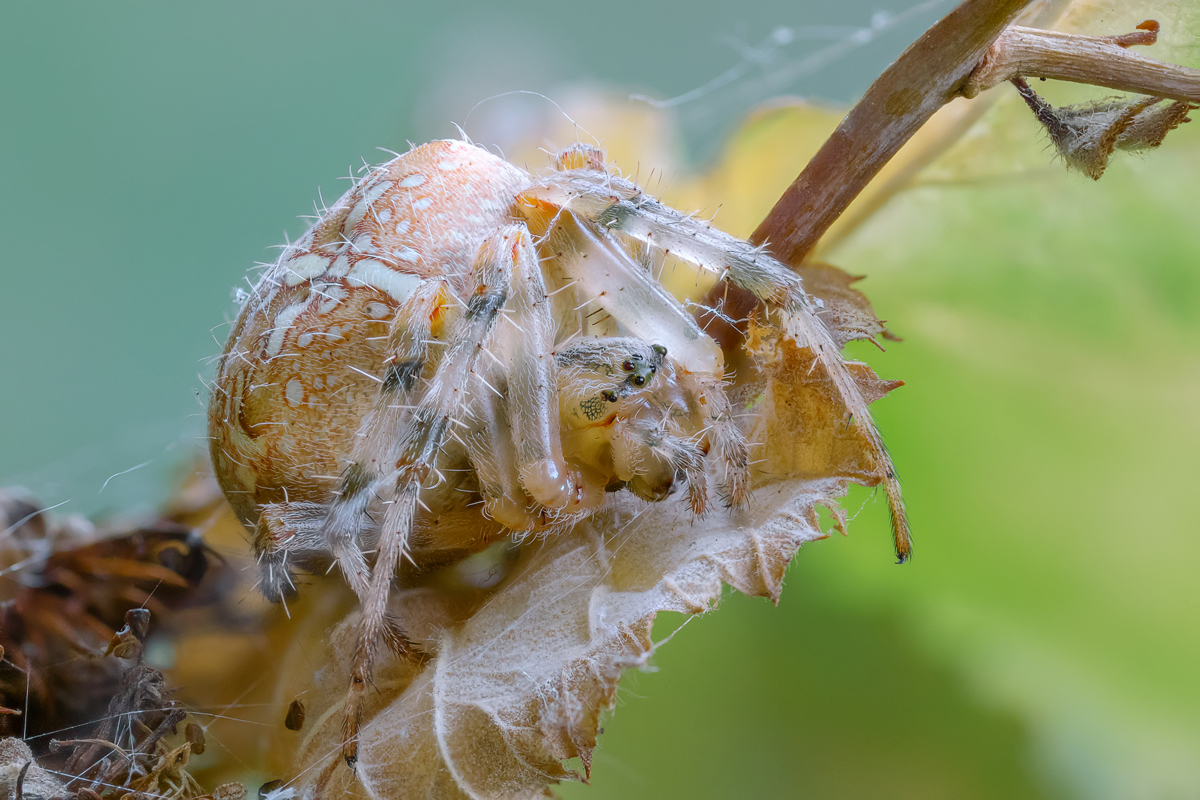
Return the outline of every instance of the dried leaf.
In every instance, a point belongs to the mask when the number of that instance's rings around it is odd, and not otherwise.
[[[621,672],[645,665],[655,646],[649,635],[658,610],[702,613],[719,599],[724,582],[748,594],[778,599],[785,566],[803,542],[822,537],[813,507],[840,493],[842,484],[832,481],[786,481],[755,493],[754,511],[733,515],[718,513],[692,523],[682,507],[672,503],[648,504],[626,495],[607,513],[526,551],[510,579],[461,626],[437,631],[435,617],[445,609],[422,607],[429,598],[424,590],[401,592],[396,608],[411,629],[437,636],[438,657],[418,675],[407,663],[379,672],[380,704],[369,711],[361,734],[358,778],[342,765],[339,707],[348,675],[343,663],[333,663],[313,703],[325,709],[299,754],[299,767],[324,766],[303,776],[304,792],[330,798],[354,789],[357,780],[379,797],[542,797],[549,782],[579,777],[561,765],[563,759],[579,757],[588,772],[602,711],[612,706]],[[333,637],[332,652],[351,646],[355,617],[343,623]]]
[[[863,276],[852,276],[837,267],[821,262],[807,262],[798,269],[803,279],[807,292],[819,300],[822,308],[818,315],[830,330],[838,346],[843,346],[850,340],[873,340],[879,336],[894,341],[902,340],[887,329],[877,317],[869,301],[863,293],[851,286]]]
[[[775,331],[755,326],[750,330],[750,344],[759,354],[769,379],[760,400],[761,412],[753,440],[764,443],[761,470],[765,474],[820,478],[832,476],[849,478],[866,485],[878,484],[878,467],[859,428],[851,423],[832,383],[819,367],[811,351],[799,348],[790,340],[780,336]],[[903,381],[882,381],[865,363],[849,362],[849,367],[865,399],[870,403],[902,385]]]

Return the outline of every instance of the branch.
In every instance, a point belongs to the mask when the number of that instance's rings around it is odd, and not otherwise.
[[[1148,21],[1139,26],[1142,32],[1123,36],[1097,37],[1013,26],[1004,31],[994,43],[963,87],[962,95],[973,98],[985,89],[1014,78],[1043,78],[1095,85],[1127,92],[1200,104],[1200,71],[1148,58],[1127,49],[1130,44],[1154,44],[1158,24]]]
[[[1000,82],[1025,77],[1066,80],[1200,105],[1200,71],[1148,58],[1127,50],[1130,46],[1155,44],[1159,24],[1146,20],[1135,33],[1120,36],[1092,37],[1009,25],[1031,0],[967,0],[916,40],[872,85],[751,235],[752,242],[767,244],[775,257],[794,266],[809,256],[822,236],[896,153],[939,109],[957,96],[973,97]],[[758,302],[747,293],[721,281],[703,301],[716,312],[697,315],[702,325],[727,351],[740,345],[741,333],[725,320],[747,319]],[[1088,173],[1097,178],[1104,164]]]
[[[962,92],[963,85],[1003,31],[1031,0],[967,0],[918,38],[872,85],[773,208],[751,237],[751,241],[768,244],[776,258],[793,265],[801,263],[822,235],[886,163],[937,110]]]
[[[786,264],[797,265],[808,256],[819,239],[888,161],[941,107],[960,94],[963,85],[1000,34],[1033,0],[966,0],[918,39],[874,82],[749,238],[754,243],[768,243],[773,255]],[[744,320],[757,305],[757,300],[747,292],[722,280],[710,291],[703,304],[715,310],[696,315],[704,328],[727,352],[741,346],[741,332],[726,320]]]

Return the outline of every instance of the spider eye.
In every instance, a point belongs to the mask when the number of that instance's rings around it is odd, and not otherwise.
[[[666,356],[667,352],[667,348],[660,344],[652,344],[652,349],[660,358]]]
[[[633,378],[633,383],[637,386],[641,386],[646,383],[646,379],[643,375],[639,374]]]
[[[622,367],[626,372],[630,372],[634,371],[635,367],[634,363],[630,360],[623,361]]]
[[[601,397],[608,402],[612,403],[617,401],[618,395],[616,391],[612,390],[603,390],[601,393]]]

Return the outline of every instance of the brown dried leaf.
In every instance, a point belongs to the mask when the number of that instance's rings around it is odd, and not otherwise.
[[[810,350],[799,348],[791,340],[778,335],[774,329],[752,326],[748,340],[769,378],[758,403],[761,407],[757,428],[752,435],[753,440],[764,443],[759,482],[774,476],[822,478],[841,477],[872,486],[879,482],[878,466],[860,429],[852,424],[833,384],[820,368]],[[859,362],[847,363],[866,401],[872,402],[902,385],[903,381],[883,381],[866,365]]]
[[[878,319],[867,297],[860,291],[852,287],[853,283],[862,280],[862,276],[852,276],[837,267],[821,262],[810,261],[799,267],[806,291],[821,302],[822,308],[818,315],[829,329],[838,345],[843,348],[847,341],[860,340],[873,340],[879,336],[894,341],[902,340],[885,327],[882,321]]]

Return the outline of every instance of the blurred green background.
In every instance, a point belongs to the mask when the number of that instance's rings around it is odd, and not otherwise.
[[[1121,159],[1099,184],[1062,173],[1029,120],[1025,154],[998,149],[991,173],[937,180],[902,195],[831,257],[851,273],[871,275],[863,287],[905,343],[853,353],[909,384],[878,405],[877,417],[903,477],[919,550],[909,567],[890,565],[884,506],[863,490],[851,494],[852,535],[806,546],[793,565],[780,608],[731,594],[718,613],[691,621],[653,660],[658,672],[629,676],[596,757],[592,787],[564,787],[567,797],[941,797],[1200,798],[1200,538],[1191,495],[1200,443],[1200,230],[1196,223],[1200,137],[1186,128],[1150,157]],[[234,308],[230,290],[286,236],[300,234],[319,188],[329,200],[349,185],[338,177],[411,141],[455,134],[451,121],[504,140],[532,136],[550,104],[527,95],[503,114],[477,101],[518,89],[560,97],[582,81],[668,99],[731,75],[673,111],[686,157],[700,162],[717,154],[722,136],[754,106],[780,93],[846,103],[951,4],[868,0],[762,4],[613,2],[575,9],[543,2],[445,4],[280,2],[168,4],[124,1],[0,6],[0,227],[5,243],[0,290],[0,484],[21,483],[64,510],[132,513],[155,506],[181,463],[198,451],[205,377]],[[680,622],[664,618],[659,637]]]

